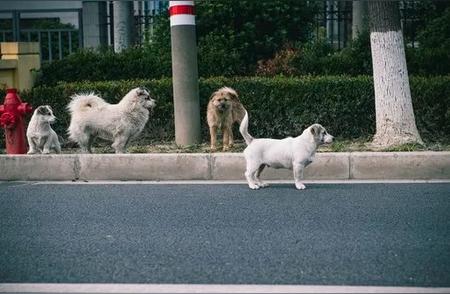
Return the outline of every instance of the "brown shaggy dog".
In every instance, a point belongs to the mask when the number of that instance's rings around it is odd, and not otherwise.
[[[228,87],[222,87],[211,95],[207,108],[207,120],[209,127],[211,139],[211,150],[215,151],[217,147],[217,143],[216,139],[217,133],[217,129],[221,129],[223,134],[223,151],[227,150],[234,144],[232,126],[234,122],[241,122],[245,114],[245,109],[239,100],[237,92],[233,89]]]

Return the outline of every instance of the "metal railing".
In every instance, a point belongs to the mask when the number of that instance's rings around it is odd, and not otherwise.
[[[351,38],[352,10],[352,0],[326,0],[321,2],[321,6],[315,20],[315,34],[316,38],[325,37],[327,41],[337,49],[341,49],[347,46]],[[422,14],[424,9],[422,2],[418,0],[399,0],[400,19],[404,36],[408,46],[415,47],[418,45],[417,40],[418,29],[423,23],[423,19],[419,18],[421,12]]]
[[[315,29],[317,38],[321,38],[321,27],[324,31],[326,40],[335,48],[340,49],[346,47],[351,37],[351,30],[352,12],[351,1],[329,1],[324,1],[319,13],[316,16],[316,24]]]
[[[24,29],[20,30],[19,39],[14,40],[12,30],[0,30],[0,42],[10,42],[15,41],[30,42],[40,42],[41,58],[41,62],[50,62],[56,59],[61,59],[80,48],[81,43],[79,31],[76,29]]]

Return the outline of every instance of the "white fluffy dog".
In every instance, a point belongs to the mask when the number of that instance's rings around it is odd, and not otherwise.
[[[240,125],[240,131],[248,146],[244,149],[244,154],[246,161],[246,170],[245,174],[248,184],[251,189],[257,189],[268,186],[260,180],[260,174],[266,166],[274,168],[284,168],[293,170],[296,189],[305,189],[305,185],[301,183],[304,168],[312,162],[316,151],[319,145],[333,142],[333,136],[327,133],[324,127],[319,124],[314,124],[309,127],[299,136],[294,138],[290,137],[281,140],[273,139],[254,139],[248,132],[248,114],[246,113]]]
[[[47,105],[43,105],[36,108],[30,120],[27,130],[26,134],[28,142],[30,148],[27,154],[34,154],[38,153],[49,154],[53,150],[57,153],[61,153],[61,149],[57,134],[51,127],[51,124],[54,123],[56,118],[53,113],[51,107]]]
[[[71,116],[71,121],[68,130],[69,138],[79,144],[83,153],[91,152],[91,146],[94,139],[99,138],[113,142],[112,146],[116,153],[124,153],[129,142],[140,134],[149,118],[149,110],[155,106],[155,101],[151,98],[149,92],[145,89],[140,87],[131,90],[126,94],[118,104],[109,104],[101,98],[93,94],[84,94],[72,96],[72,100],[68,106]]]

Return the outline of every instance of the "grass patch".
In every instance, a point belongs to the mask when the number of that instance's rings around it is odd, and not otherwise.
[[[382,150],[371,148],[369,144],[371,139],[367,138],[361,138],[359,139],[350,140],[336,139],[333,144],[320,146],[317,152],[374,152],[401,152],[424,151],[450,151],[450,141],[442,142],[428,142],[424,146],[417,144],[406,144],[394,147],[387,148]],[[156,142],[145,144],[133,144],[128,147],[128,153],[136,154],[157,153],[211,153],[209,143],[205,143],[186,146],[180,146],[171,141],[166,142]],[[96,147],[92,148],[94,154],[107,154],[114,153],[114,149],[105,142],[99,142]],[[237,141],[235,144],[227,153],[240,153],[245,149],[246,145],[243,141]],[[69,145],[65,148],[63,148],[62,153],[67,154],[72,154],[79,153],[79,148],[73,145]],[[6,154],[5,149],[0,149],[0,154]],[[217,152],[223,152],[219,144]]]
[[[367,138],[359,138],[361,139],[349,140],[341,140],[337,139],[333,144],[320,146],[317,152],[374,152],[400,152],[423,151],[450,151],[450,142],[442,143],[435,143],[437,142],[429,143],[424,146],[417,144],[407,144],[380,150],[372,148],[367,144],[371,141]],[[211,153],[210,149],[210,145],[206,143],[187,146],[180,146],[171,141],[167,142],[158,142],[142,145],[131,145],[128,149],[128,153]],[[235,144],[227,153],[240,153],[245,149],[246,145],[243,141],[237,141]],[[94,153],[113,153],[114,151],[110,146],[99,147],[93,148]],[[67,153],[75,153],[79,151],[76,149],[70,149],[73,151]],[[223,152],[220,145],[217,152]]]
[[[151,144],[143,146],[131,146],[127,149],[129,153],[210,153],[210,145],[206,143],[186,146],[180,146],[172,142],[167,142],[165,143]],[[241,152],[245,149],[246,145],[242,142],[237,142],[228,152]],[[219,148],[217,152],[223,152]]]

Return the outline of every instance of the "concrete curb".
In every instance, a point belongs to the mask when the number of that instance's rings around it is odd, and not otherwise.
[[[242,153],[227,153],[197,154],[184,153],[180,154],[77,154],[55,155],[0,155],[0,180],[32,180],[43,181],[98,180],[140,180],[144,181],[185,180],[244,180],[245,160]],[[415,180],[450,179],[450,152],[355,152],[343,153],[318,153],[314,162],[305,169],[305,180],[343,180],[352,179],[359,180],[402,179]],[[280,169],[278,170],[267,168],[261,178],[269,180],[292,180],[292,171]]]

